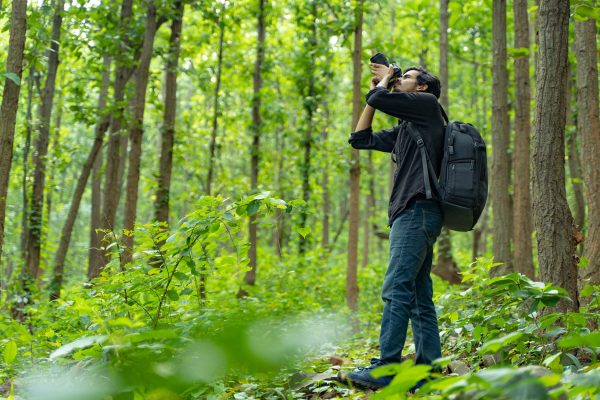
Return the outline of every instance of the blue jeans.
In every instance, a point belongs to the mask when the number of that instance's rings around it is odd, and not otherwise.
[[[437,318],[432,298],[433,293],[432,282],[430,275],[432,263],[433,246],[441,230],[443,222],[442,212],[437,202],[429,200],[415,200],[393,221],[390,236],[390,260],[383,284],[382,297],[384,304],[380,338],[381,363],[386,364],[400,362],[402,350],[405,344],[409,318],[412,325],[415,344],[417,364],[430,364],[435,359],[441,357],[441,350]]]

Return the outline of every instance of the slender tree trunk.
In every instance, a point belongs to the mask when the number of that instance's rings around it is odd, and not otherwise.
[[[348,249],[347,274],[346,281],[346,302],[349,308],[355,312],[358,308],[358,295],[359,289],[357,279],[358,247],[359,233],[359,220],[360,172],[360,158],[358,150],[352,149],[352,153],[350,171],[350,195]],[[363,0],[358,0],[356,5],[355,14],[354,44],[353,57],[353,86],[352,131],[354,131],[360,117],[361,109],[361,83],[362,63],[361,65],[362,47]]]
[[[155,216],[156,220],[168,224],[169,220],[169,203],[174,141],[177,103],[177,70],[179,58],[182,26],[184,10],[184,5],[182,1],[178,0],[175,5],[175,14],[171,26],[171,34],[169,44],[169,54],[166,65],[165,84],[165,106],[163,118],[163,126],[161,143],[160,167],[158,173],[158,186],[156,194],[155,209]]]
[[[514,262],[515,270],[531,278],[535,276],[532,255],[532,239],[533,223],[531,213],[530,170],[530,109],[531,95],[529,71],[529,54],[514,59],[515,89],[516,100],[515,113],[514,188],[514,220],[513,224]],[[514,9],[515,48],[530,50],[529,39],[529,27],[527,11],[527,0],[515,0]]]
[[[569,0],[548,0],[541,3],[539,11],[539,56],[536,81],[537,91],[536,95],[535,124],[533,143],[533,202],[534,220],[537,233],[538,255],[541,280],[551,282],[567,290],[572,298],[573,302],[561,302],[556,306],[556,310],[578,310],[577,272],[575,250],[574,223],[566,200],[564,161],[564,135],[566,111],[567,53],[569,14]]]
[[[569,63],[568,70],[567,94],[566,139],[567,152],[568,156],[569,176],[573,193],[575,200],[575,204],[574,221],[578,230],[583,231],[585,227],[585,201],[583,191],[583,184],[582,167],[577,144],[578,135],[576,123],[577,119],[575,110],[572,103],[572,89],[575,79],[571,75],[571,66]]]
[[[46,223],[50,230],[52,226],[52,218],[53,195],[56,188],[56,182],[59,181],[66,182],[66,175],[64,170],[62,171],[62,177],[58,177],[58,171],[55,171],[56,161],[58,159],[60,152],[60,131],[62,123],[62,90],[59,90],[56,96],[55,118],[54,125],[52,129],[53,134],[50,138],[49,147],[49,152],[51,155],[48,161],[48,180],[46,186],[46,210],[47,216]],[[58,83],[59,87],[63,84],[59,81]]]
[[[260,136],[262,127],[261,112],[261,91],[263,83],[261,72],[264,61],[265,47],[264,49],[265,35],[265,0],[258,0],[257,42],[257,51],[253,79],[252,116],[252,126],[251,128],[253,140],[251,150],[251,193],[256,193],[258,186],[259,167],[260,155]],[[249,219],[249,238],[250,244],[248,256],[250,270],[246,272],[244,279],[245,283],[249,285],[254,285],[256,280],[257,256],[257,221],[256,214],[252,214]]]
[[[0,261],[1,259],[4,236],[6,205],[10,172],[12,160],[14,136],[20,88],[20,84],[7,77],[5,81],[0,109]],[[23,57],[26,33],[26,12],[27,4],[26,0],[12,0],[12,14],[9,37],[9,43],[6,72],[13,75],[19,83],[22,75]]]
[[[587,267],[582,269],[581,277],[579,281],[580,288],[587,284],[600,285],[600,145],[600,130],[598,80],[598,58],[596,37],[597,31],[597,21],[591,18],[586,21],[575,21],[577,69],[577,78],[578,130],[581,136],[582,144],[583,171],[589,215],[584,255],[588,263]],[[589,296],[583,299],[585,306],[589,301]]]
[[[106,163],[101,215],[99,227],[92,227],[93,232],[100,228],[97,232],[99,243],[103,243],[106,232],[115,230],[115,222],[120,196],[121,187],[120,170],[122,146],[121,137],[121,131],[124,109],[124,96],[125,86],[134,69],[119,59],[115,58],[116,69],[113,95],[115,107],[111,119],[110,134],[108,140],[106,155]],[[131,46],[128,30],[131,22],[133,0],[123,0],[121,7],[120,24],[120,40],[122,48],[127,49]],[[99,274],[109,260],[103,248],[98,246],[99,257],[90,257],[90,261],[99,262],[99,264],[89,265],[89,273]],[[98,275],[87,276],[92,279]]]
[[[308,68],[306,75],[308,89],[307,96],[304,101],[307,121],[306,131],[302,142],[304,153],[304,158],[301,166],[302,182],[302,198],[307,206],[310,200],[310,178],[311,172],[312,132],[314,128],[314,114],[316,109],[315,92],[316,68],[315,59],[312,55],[308,61]],[[309,39],[309,47],[307,50],[311,55],[317,50],[317,2],[311,2],[311,35]],[[299,252],[301,256],[305,253],[307,245],[307,241],[306,237],[301,237],[299,243]],[[307,212],[302,211],[300,218],[300,229],[302,230],[306,228],[308,216]]]
[[[222,3],[219,24],[219,28],[220,34],[219,38],[217,67],[216,76],[216,82],[214,96],[213,109],[212,128],[209,149],[209,164],[207,173],[206,190],[207,195],[211,195],[213,177],[214,177],[216,145],[216,141],[218,129],[219,103],[219,95],[221,80],[223,57],[225,22],[225,3]]]
[[[372,216],[375,204],[374,174],[374,170],[372,156],[373,152],[369,151],[368,153],[367,166],[367,170],[369,175],[368,179],[369,193],[365,198],[365,206],[363,232],[363,248],[362,267],[366,267],[369,262],[370,247],[371,225],[371,216]]]
[[[101,189],[103,159],[102,148],[99,148],[95,157],[91,173],[92,179],[91,187],[90,232],[90,237],[88,253],[88,269],[87,273],[88,279],[98,276],[103,259],[99,250],[101,246],[100,237],[96,231],[96,228],[101,226],[102,188]],[[106,106],[110,81],[110,68],[112,60],[111,56],[105,55],[103,61],[103,71],[101,88],[98,105],[98,114],[102,115]],[[109,123],[104,130],[107,130],[111,123],[112,114],[105,115]],[[96,127],[96,135],[101,127],[99,122]]]
[[[440,60],[439,69],[441,85],[440,103],[449,114],[449,103],[448,88],[449,84],[448,63],[448,0],[440,0],[440,35],[439,42]],[[432,267],[432,272],[444,279],[452,283],[460,283],[461,279],[458,273],[458,267],[452,255],[452,246],[450,234],[447,228],[443,228],[439,237],[437,249],[438,258],[436,264]]]
[[[323,197],[323,209],[322,232],[321,245],[324,250],[328,251],[330,247],[329,239],[330,221],[330,215],[331,203],[329,189],[329,169],[330,167],[329,162],[328,139],[328,132],[330,121],[330,117],[329,104],[325,101],[324,106],[325,119],[326,123],[321,134],[321,138],[323,149],[323,160],[324,158],[323,167],[322,185]]]
[[[64,269],[64,265],[68,250],[73,229],[81,201],[89,176],[101,150],[105,134],[108,129],[110,122],[110,115],[105,113],[106,101],[110,77],[110,56],[104,56],[104,67],[98,105],[98,114],[103,116],[96,126],[94,142],[81,171],[65,223],[63,227],[58,249],[55,256],[53,275],[50,285],[50,300],[59,299],[63,281]]]
[[[41,255],[41,247],[43,220],[43,207],[47,160],[51,118],[54,96],[56,78],[59,61],[59,48],[64,0],[56,0],[50,47],[47,53],[48,61],[48,69],[41,100],[38,130],[39,134],[35,144],[34,162],[35,166],[31,202],[31,211],[29,219],[26,262],[28,275],[33,279],[39,279]]]
[[[509,187],[510,182],[509,133],[508,98],[508,83],[506,37],[506,0],[493,0],[493,12],[492,29],[493,41],[492,45],[493,53],[492,80],[492,169],[491,173],[492,179],[491,188],[493,203],[493,250],[495,261],[504,263],[503,265],[495,268],[491,271],[493,276],[503,275],[512,271],[510,245],[510,230],[512,215],[510,207]]]
[[[134,230],[136,217],[142,149],[143,123],[150,64],[152,57],[155,35],[157,26],[156,7],[153,0],[148,5],[144,38],[140,60],[137,70],[136,79],[135,101],[133,111],[133,120],[130,127],[129,136],[130,145],[126,197],[123,226],[125,231],[123,243],[124,251],[121,258],[121,267],[130,262],[132,258],[134,241]]]
[[[29,206],[28,186],[27,183],[29,172],[29,154],[31,145],[32,129],[33,124],[32,115],[32,106],[34,83],[34,68],[30,68],[28,79],[27,109],[26,114],[26,136],[25,145],[23,151],[23,159],[22,192],[22,201],[23,205],[22,218],[21,245],[21,257],[24,261],[26,259],[28,226]]]

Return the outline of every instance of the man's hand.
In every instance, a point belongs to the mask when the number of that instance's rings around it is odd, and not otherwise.
[[[392,66],[386,67],[385,65],[381,64],[370,63],[369,65],[371,70],[371,72],[374,77],[378,82],[383,80],[386,75],[390,75],[389,76],[390,79],[393,74],[393,68]]]
[[[370,84],[370,88],[371,90],[375,88],[380,81],[380,80],[374,77],[374,78],[371,79]]]

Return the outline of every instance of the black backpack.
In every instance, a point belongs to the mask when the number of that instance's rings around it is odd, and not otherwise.
[[[484,208],[487,198],[487,186],[488,188],[486,145],[478,130],[470,124],[457,121],[448,123],[444,137],[444,150],[439,179],[429,158],[423,139],[413,124],[408,124],[408,130],[417,143],[420,150],[424,175],[424,181],[427,199],[432,199],[431,182],[432,180],[439,197],[444,214],[444,225],[449,229],[459,231],[471,231],[477,222]]]

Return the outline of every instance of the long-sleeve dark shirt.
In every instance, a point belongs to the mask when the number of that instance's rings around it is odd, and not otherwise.
[[[425,198],[425,193],[421,156],[416,142],[407,130],[407,124],[412,124],[422,136],[429,156],[438,176],[443,155],[443,143],[445,122],[441,106],[434,95],[426,92],[390,92],[382,87],[376,87],[369,92],[366,97],[367,103],[374,108],[399,119],[399,125],[373,133],[371,127],[351,133],[349,141],[353,148],[360,149],[370,149],[385,152],[394,153],[396,164],[393,187],[390,198],[388,213],[388,224],[391,225],[393,221],[407,206],[412,199],[420,197]]]

